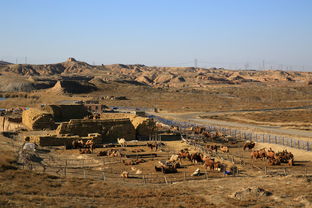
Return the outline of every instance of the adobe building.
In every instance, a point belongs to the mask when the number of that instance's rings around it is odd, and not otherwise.
[[[104,109],[108,109],[108,106],[102,104],[98,104],[90,103],[88,104],[84,104],[85,107],[89,112],[94,113],[102,113],[106,110]]]

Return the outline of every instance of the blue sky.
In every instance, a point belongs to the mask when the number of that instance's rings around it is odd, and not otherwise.
[[[264,59],[265,68],[271,67],[295,70],[312,70],[312,0],[306,0],[0,0],[1,9],[0,18],[0,59],[15,62],[24,63],[27,55],[27,63],[49,63],[62,62],[68,57],[74,57],[80,60],[98,64],[110,64],[114,63],[179,66],[194,65],[194,59],[198,59],[198,65],[206,67],[213,66],[223,66],[233,68],[241,67],[247,64],[249,68],[261,68]]]

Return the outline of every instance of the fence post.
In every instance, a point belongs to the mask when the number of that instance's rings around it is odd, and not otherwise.
[[[164,176],[165,183],[168,184],[168,182],[166,176]]]
[[[307,175],[307,168],[305,168],[305,175],[307,178],[308,173]]]
[[[267,167],[265,165],[265,175],[267,175]]]
[[[307,144],[307,151],[310,151],[310,145],[308,141]]]
[[[262,136],[262,143],[264,143],[264,133]]]
[[[103,181],[105,181],[105,174],[103,170],[102,175]]]
[[[64,173],[65,178],[67,174],[67,160],[65,160],[65,164]]]
[[[84,168],[83,170],[84,180],[86,177],[86,173]]]
[[[285,177],[287,174],[286,167],[285,169],[284,167],[284,171]]]
[[[143,181],[145,185],[146,183],[145,174],[144,176],[143,174]]]

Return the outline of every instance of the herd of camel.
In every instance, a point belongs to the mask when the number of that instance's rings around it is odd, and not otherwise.
[[[270,148],[266,151],[265,147],[261,149],[251,151],[251,159],[258,159],[267,160],[269,165],[281,165],[281,163],[286,163],[290,166],[293,166],[294,164],[294,155],[286,150],[284,150],[280,152],[276,152],[274,151]],[[252,141],[247,141],[244,145],[243,150],[247,149],[251,150],[255,147],[255,143]]]
[[[165,161],[159,161],[159,164],[154,166],[156,171],[160,171],[164,173],[176,173],[178,168],[180,168],[183,160],[188,160],[195,164],[201,163],[206,170],[215,170],[226,173],[233,173],[233,171],[237,170],[237,167],[234,165],[227,170],[227,165],[215,160],[214,158],[200,152],[191,153],[188,149],[181,149],[178,153],[171,156],[169,160]],[[286,163],[289,165],[294,165],[294,157],[292,153],[285,150],[281,152],[274,152],[271,148],[266,151],[265,149],[253,150],[255,147],[255,142],[251,141],[246,141],[243,147],[243,151],[250,150],[251,159],[258,159],[267,160],[269,165],[279,165],[282,163]],[[88,140],[85,142],[81,140],[75,140],[72,144],[73,148],[79,149],[81,154],[91,154],[95,148],[95,144],[92,140]],[[196,127],[191,130],[196,134],[200,134],[207,138],[212,138],[225,137],[221,133],[217,132],[213,134],[205,130],[205,128],[200,127]],[[204,145],[208,151],[212,152],[212,151],[216,152],[229,153],[230,150],[228,146],[222,145],[208,145]],[[114,149],[99,152],[98,156],[122,157],[121,150]],[[155,150],[156,152],[160,148],[166,144],[159,142],[149,142],[145,145],[150,148],[151,151]],[[137,159],[135,160],[122,160],[124,165],[136,165],[147,161],[141,159]],[[122,147],[127,147],[127,141],[123,138],[118,138],[117,143]],[[132,150],[138,152],[144,151],[143,149]],[[125,177],[125,175],[121,177]]]
[[[294,155],[286,150],[284,150],[281,152],[275,152],[270,148],[266,152],[265,148],[257,150],[253,150],[251,153],[251,158],[254,159],[261,159],[263,160],[267,159],[269,165],[281,165],[281,163],[286,163],[290,166],[294,166]],[[193,127],[191,130],[196,134],[200,134],[202,135],[206,138],[211,138],[213,139],[223,137],[222,133],[218,132],[218,131],[214,134],[208,132],[204,127],[200,127],[196,126],[198,127]],[[255,147],[255,142],[251,141],[246,141],[243,147],[244,152],[246,149],[251,150]],[[208,149],[217,151],[218,147],[215,145],[208,145]],[[220,149],[222,152],[226,152],[224,151],[225,149],[227,153],[229,148],[225,146],[221,146]]]

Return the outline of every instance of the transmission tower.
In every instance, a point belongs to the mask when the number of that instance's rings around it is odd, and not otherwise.
[[[194,59],[194,68],[197,68],[198,66],[198,60],[196,59]]]

